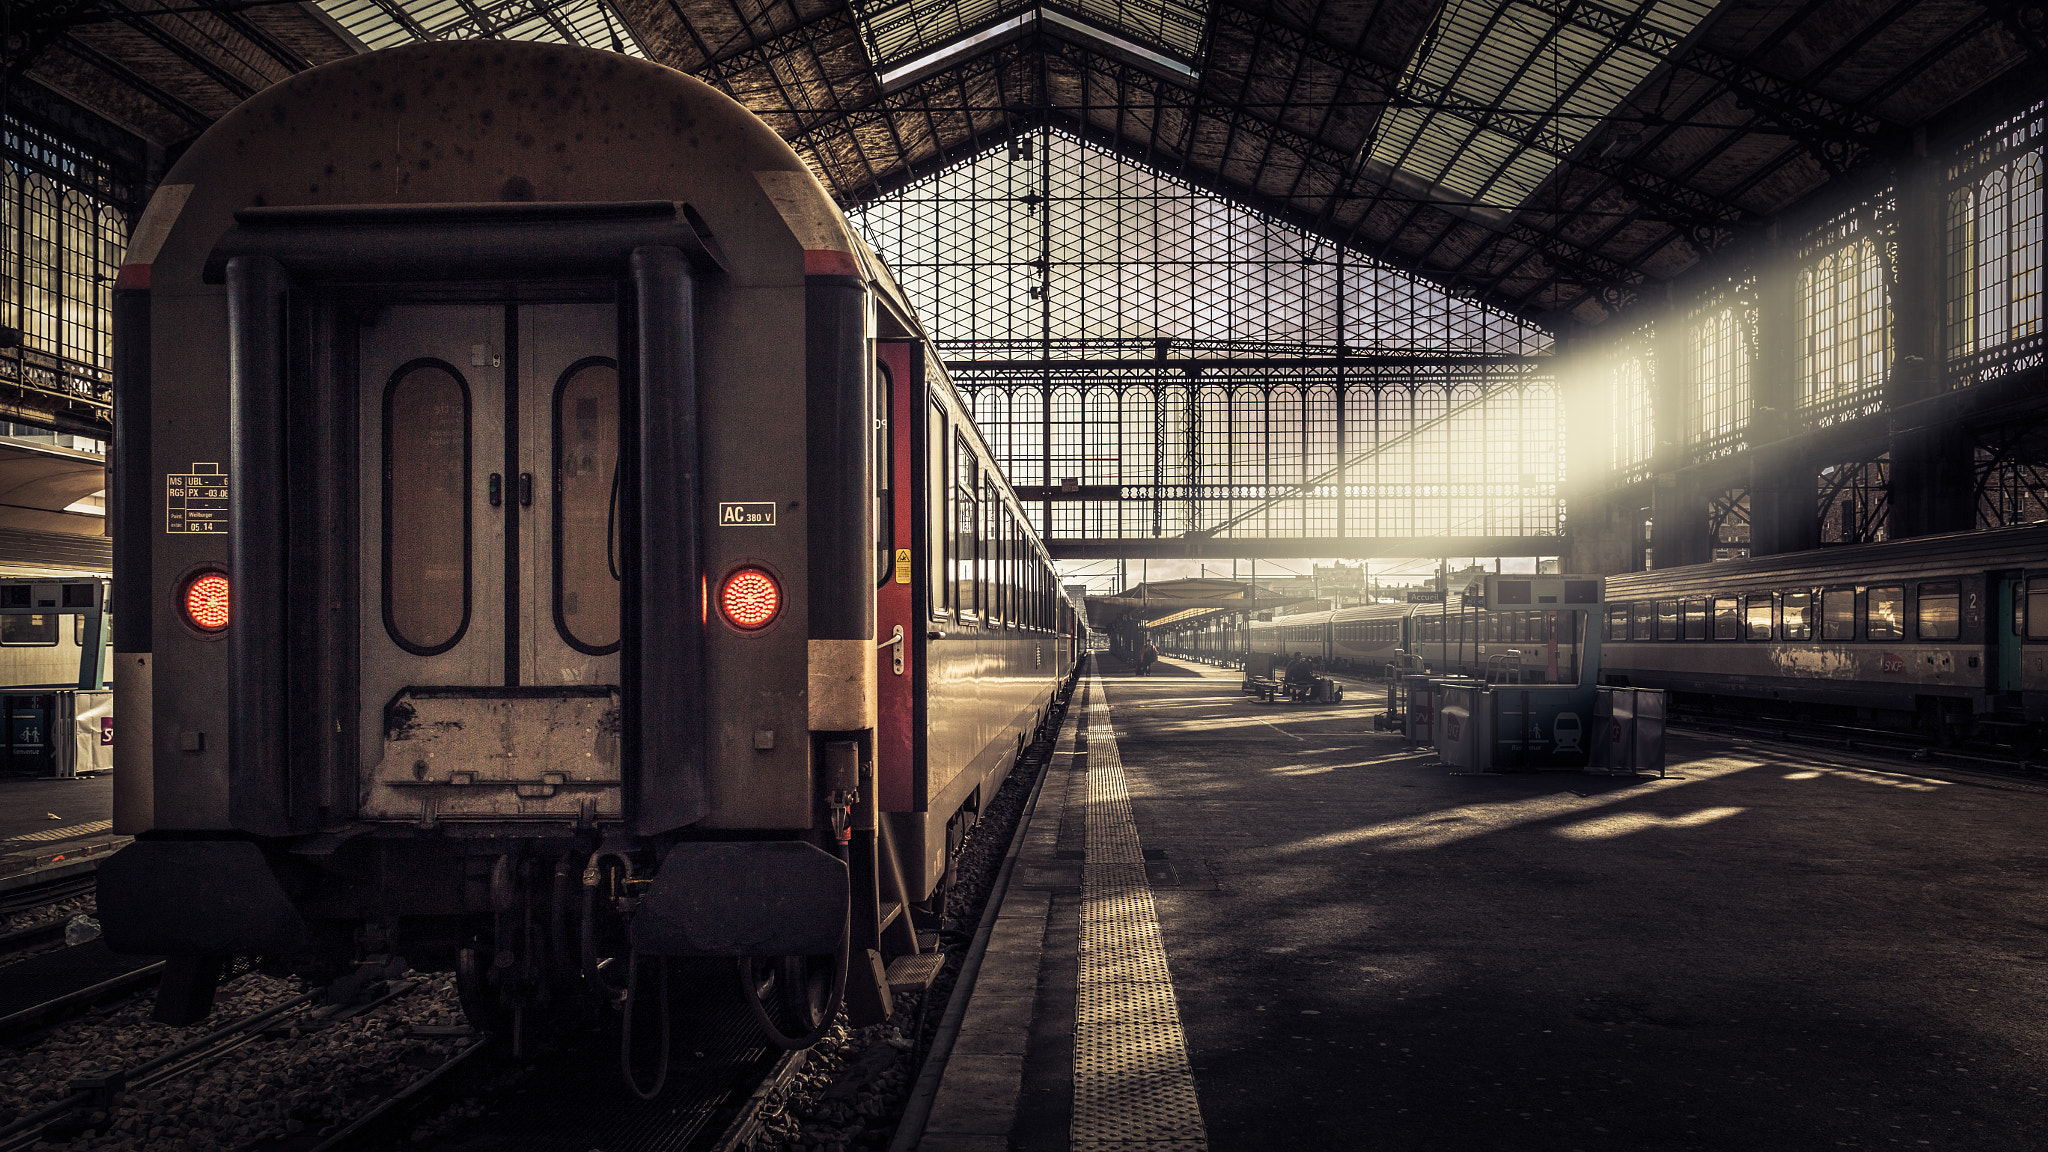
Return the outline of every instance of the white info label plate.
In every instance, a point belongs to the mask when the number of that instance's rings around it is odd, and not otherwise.
[[[726,502],[719,505],[719,526],[776,526],[776,502]]]
[[[227,534],[229,521],[229,482],[227,472],[217,463],[194,463],[187,474],[167,474],[167,532],[171,534]]]

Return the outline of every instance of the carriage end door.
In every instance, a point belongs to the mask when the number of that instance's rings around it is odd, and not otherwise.
[[[393,304],[360,330],[358,370],[360,566],[359,640],[362,816],[406,820],[617,818],[621,815],[618,512],[619,397],[614,304]]]

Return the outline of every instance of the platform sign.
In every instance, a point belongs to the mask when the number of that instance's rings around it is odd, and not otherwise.
[[[1493,610],[1588,608],[1604,604],[1604,577],[1590,575],[1515,575],[1489,574],[1484,577],[1483,606]]]
[[[1441,603],[1444,599],[1443,593],[1439,590],[1410,588],[1407,592],[1407,603]]]
[[[229,483],[227,473],[217,462],[193,463],[189,473],[167,475],[167,534],[227,534],[229,522]]]

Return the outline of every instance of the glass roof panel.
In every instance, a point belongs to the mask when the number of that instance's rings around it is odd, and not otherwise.
[[[475,39],[497,38],[576,45],[618,51],[643,59],[645,55],[622,20],[601,0],[318,0],[318,7],[372,51],[420,40]]]
[[[999,361],[1043,355],[1149,361],[1166,341],[1176,356],[1331,355],[1337,351],[1533,354],[1548,348],[1549,336],[1531,324],[1376,262],[1367,256],[1055,130],[1030,133],[1031,149],[1002,145],[850,211],[848,218],[889,264],[947,361]]]
[[[1583,140],[1658,68],[1662,58],[1571,17],[1577,7],[1536,0],[1449,0],[1406,72],[1401,96],[1414,104],[1390,109],[1379,125],[1369,157],[1375,164],[1433,185],[1443,197],[1506,210],[1517,210]],[[1718,0],[1605,0],[1602,11],[1678,39],[1692,33]]]
[[[873,64],[881,70],[912,57],[930,55],[934,50],[967,37],[1022,11],[1060,16],[1128,38],[1142,46],[1155,49],[1179,61],[1193,64],[1199,55],[1209,7],[1208,0],[1071,0],[1061,5],[1045,5],[1032,0],[855,0],[854,10]]]

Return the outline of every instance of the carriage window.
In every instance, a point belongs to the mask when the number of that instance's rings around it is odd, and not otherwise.
[[[1021,622],[1020,578],[1021,540],[1014,514],[1004,505],[1002,514],[1003,528],[1003,561],[1004,617],[1008,623],[1015,625]]]
[[[403,649],[418,655],[433,655],[452,648],[466,628],[469,611],[470,491],[469,396],[465,383],[452,368],[439,362],[423,361],[403,367],[386,389],[384,407],[383,563],[383,607],[387,632]]]
[[[1708,615],[1705,601],[1694,600],[1681,602],[1682,639],[1691,641],[1704,640],[1708,637]]]
[[[1955,582],[1921,583],[1918,588],[1917,607],[1917,636],[1923,640],[1953,640],[1959,638],[1959,584]]]
[[[1773,638],[1774,594],[1759,593],[1748,596],[1745,602],[1746,607],[1745,638],[1752,641],[1769,640]]]
[[[1655,602],[1643,601],[1632,604],[1632,617],[1631,638],[1640,641],[1650,641],[1654,639],[1655,617]]]
[[[948,529],[947,512],[949,505],[945,447],[947,426],[943,407],[934,400],[929,406],[927,414],[926,446],[927,527],[926,531],[927,575],[931,614],[942,617],[951,603],[953,589],[948,577],[947,558],[951,537]]]
[[[2048,577],[2029,577],[2026,586],[2025,636],[2029,639],[2048,639]]]
[[[1630,614],[1627,604],[1610,605],[1607,611],[1605,639],[1611,641],[1627,640]]]
[[[54,614],[8,614],[0,617],[0,646],[55,646],[58,638],[58,617]]]
[[[1713,640],[1731,640],[1738,639],[1740,635],[1739,601],[1734,598],[1720,598],[1712,601],[1713,629]]]
[[[1669,641],[1678,639],[1679,629],[1678,602],[1664,601],[1656,604],[1656,638],[1660,641]]]
[[[1855,639],[1856,626],[1855,611],[1855,591],[1847,587],[1822,590],[1822,639],[1833,641],[1847,641]]]
[[[1001,607],[999,602],[1001,543],[1001,520],[1004,509],[1000,506],[994,475],[984,469],[981,474],[982,526],[977,581],[980,589],[979,600],[985,618],[991,621],[1001,621]]]
[[[1027,544],[1020,567],[1023,623],[1028,628],[1038,627],[1040,602],[1038,583],[1038,570]]]
[[[1904,638],[1904,593],[1902,587],[1872,587],[1867,592],[1866,638],[1870,640],[1898,640]]]
[[[555,488],[554,544],[555,623],[559,632],[570,646],[589,655],[615,651],[620,641],[620,578],[616,515],[618,460],[618,372],[609,360],[594,360],[572,365],[557,385],[554,410]]]
[[[978,549],[978,481],[975,458],[965,437],[956,433],[954,446],[955,482],[953,498],[952,524],[954,530],[953,545],[949,552],[954,590],[952,604],[961,613],[973,613],[980,608],[976,597],[975,577]]]
[[[984,471],[981,492],[985,518],[982,556],[985,562],[983,572],[984,586],[983,599],[985,616],[989,622],[999,624],[1004,620],[1007,608],[1003,578],[1007,549],[1003,509],[990,472]]]
[[[1811,639],[1812,632],[1811,611],[1813,596],[1811,592],[1785,593],[1782,599],[1782,615],[1783,619],[1782,638],[1789,641],[1803,641]]]

